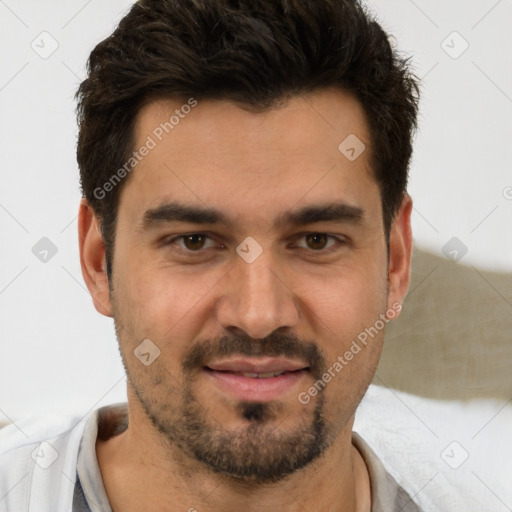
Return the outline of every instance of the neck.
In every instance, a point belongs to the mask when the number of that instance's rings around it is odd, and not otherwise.
[[[367,470],[361,455],[351,443],[353,418],[348,422],[325,453],[307,466],[276,483],[266,484],[253,484],[236,480],[226,475],[215,473],[202,463],[188,456],[168,443],[145,418],[129,410],[129,427],[121,434],[103,441],[98,439],[96,447],[98,462],[107,494],[114,512],[148,511],[153,510],[172,511],[229,512],[243,510],[249,512],[276,510],[284,512],[296,512],[306,510],[321,510],[331,512],[366,512],[370,510],[370,484]]]

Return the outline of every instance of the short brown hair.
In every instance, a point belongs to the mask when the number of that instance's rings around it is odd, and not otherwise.
[[[418,82],[408,68],[408,60],[398,56],[382,28],[358,0],[140,0],[134,4],[111,35],[95,47],[88,60],[88,75],[77,90],[79,131],[77,157],[80,170],[82,193],[98,215],[106,248],[107,265],[110,274],[119,194],[128,177],[101,198],[94,192],[127,162],[134,149],[134,122],[140,108],[146,101],[160,97],[193,97],[197,99],[227,99],[249,109],[268,109],[289,97],[333,85],[353,93],[364,109],[370,129],[372,165],[380,189],[386,237],[405,192],[419,97]]]

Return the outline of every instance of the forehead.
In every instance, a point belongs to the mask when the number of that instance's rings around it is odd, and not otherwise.
[[[143,143],[151,135],[159,146],[177,147],[181,143],[180,151],[194,153],[198,146],[204,149],[209,149],[212,156],[224,148],[223,143],[239,142],[226,156],[242,160],[247,153],[252,155],[260,149],[262,158],[267,157],[267,152],[272,150],[274,158],[290,149],[295,150],[287,155],[288,159],[300,159],[301,155],[316,147],[324,149],[328,148],[338,157],[338,145],[349,135],[355,136],[369,145],[369,133],[363,108],[357,99],[348,92],[333,88],[326,88],[313,93],[297,95],[266,110],[258,112],[226,100],[197,100],[189,98],[155,100],[143,106],[137,116],[135,126],[135,137],[138,145]]]
[[[150,102],[139,111],[135,126],[135,150],[145,145],[152,147],[137,164],[121,194],[121,203],[128,206],[135,222],[145,209],[156,206],[165,200],[178,198],[184,202],[211,206],[226,211],[227,215],[243,217],[244,211],[255,219],[274,221],[285,205],[292,206],[298,202],[343,199],[347,204],[359,205],[365,194],[378,203],[379,192],[370,168],[370,136],[362,106],[351,94],[337,89],[326,89],[318,92],[293,97],[283,104],[262,112],[246,110],[229,101],[211,100],[163,99]]]

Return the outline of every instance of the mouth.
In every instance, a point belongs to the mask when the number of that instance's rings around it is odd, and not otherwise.
[[[229,360],[214,362],[203,367],[204,373],[221,392],[230,394],[240,400],[264,402],[277,399],[297,386],[309,373],[309,367],[302,362],[279,358],[252,358],[242,359],[238,358]]]
[[[227,373],[235,375],[240,375],[249,378],[266,379],[280,376],[290,372],[285,370],[277,372],[268,372],[264,373],[250,372],[240,372],[230,371],[214,370],[208,367],[204,367],[206,371],[218,371],[222,373]],[[302,371],[300,370],[294,370],[297,371]]]

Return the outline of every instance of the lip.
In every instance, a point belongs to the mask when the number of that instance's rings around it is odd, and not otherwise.
[[[207,364],[206,368],[220,372],[262,373],[294,372],[298,370],[307,369],[307,365],[300,361],[295,361],[285,358],[263,357],[242,358],[238,357]]]
[[[222,391],[242,401],[261,402],[266,402],[280,398],[299,384],[302,379],[309,374],[309,368],[300,362],[282,358],[256,358],[246,359],[237,358],[209,364],[203,368],[205,376],[210,379],[212,383]],[[245,373],[264,374],[285,372],[281,375],[263,378],[242,375]]]

